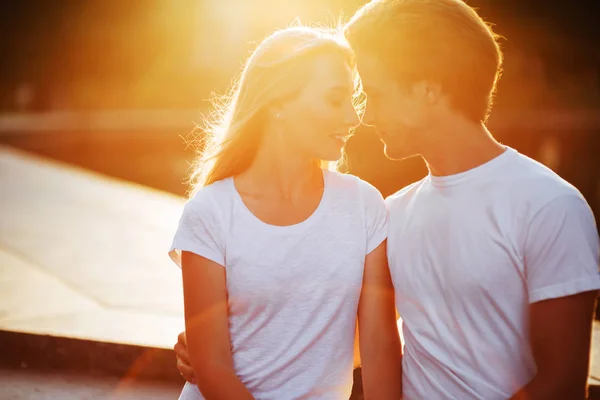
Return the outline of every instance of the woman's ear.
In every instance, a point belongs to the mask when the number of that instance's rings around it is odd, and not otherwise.
[[[268,113],[269,117],[273,120],[280,120],[284,118],[285,112],[285,108],[283,102],[277,102],[269,107],[268,109]]]
[[[283,116],[283,112],[279,109],[273,108],[268,111],[269,119],[276,121],[281,120]]]

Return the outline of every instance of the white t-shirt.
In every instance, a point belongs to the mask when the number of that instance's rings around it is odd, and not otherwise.
[[[231,348],[236,374],[256,399],[273,400],[300,399],[347,399],[351,392],[356,317],[366,255],[383,242],[387,234],[387,213],[383,197],[374,187],[354,176],[324,171],[324,191],[322,199],[314,213],[303,222],[285,227],[269,225],[258,219],[244,204],[230,177],[201,189],[185,206],[169,255],[180,265],[180,251],[191,251],[226,267]],[[181,399],[203,399],[196,385],[185,384]]]
[[[530,381],[536,373],[536,367],[528,341],[528,304],[547,299],[561,297],[600,288],[598,236],[592,212],[580,193],[548,168],[508,147],[504,153],[485,164],[460,174],[443,177],[429,176],[387,198],[389,212],[388,257],[396,293],[397,308],[403,321],[404,351],[403,389],[406,399],[505,400]]]

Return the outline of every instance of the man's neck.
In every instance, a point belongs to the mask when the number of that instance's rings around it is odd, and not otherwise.
[[[447,130],[441,135],[442,140],[422,154],[429,169],[431,175],[438,176],[447,176],[464,172],[482,165],[503,153],[507,149],[501,144],[495,140],[483,124],[476,124],[468,123],[453,127],[453,129]]]

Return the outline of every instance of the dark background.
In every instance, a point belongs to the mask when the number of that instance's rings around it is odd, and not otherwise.
[[[31,107],[36,110],[58,109],[195,108],[211,89],[222,90],[247,55],[251,45],[275,28],[284,26],[298,16],[302,22],[331,22],[341,15],[350,16],[364,1],[354,0],[295,1],[287,0],[132,0],[128,1],[108,0],[3,0],[0,5],[0,37],[2,110],[15,109],[14,91],[25,83],[35,86],[36,96]],[[600,53],[597,40],[600,33],[595,1],[488,0],[472,0],[468,3],[477,7],[481,15],[493,22],[495,30],[506,38],[502,42],[506,55],[505,73],[497,103],[498,108],[533,107],[537,108],[598,106]]]

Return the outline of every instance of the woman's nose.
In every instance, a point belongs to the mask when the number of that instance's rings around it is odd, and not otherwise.
[[[356,109],[352,106],[349,106],[345,114],[345,118],[344,122],[346,126],[347,125],[349,129],[355,128],[361,124],[361,119],[360,119]]]

